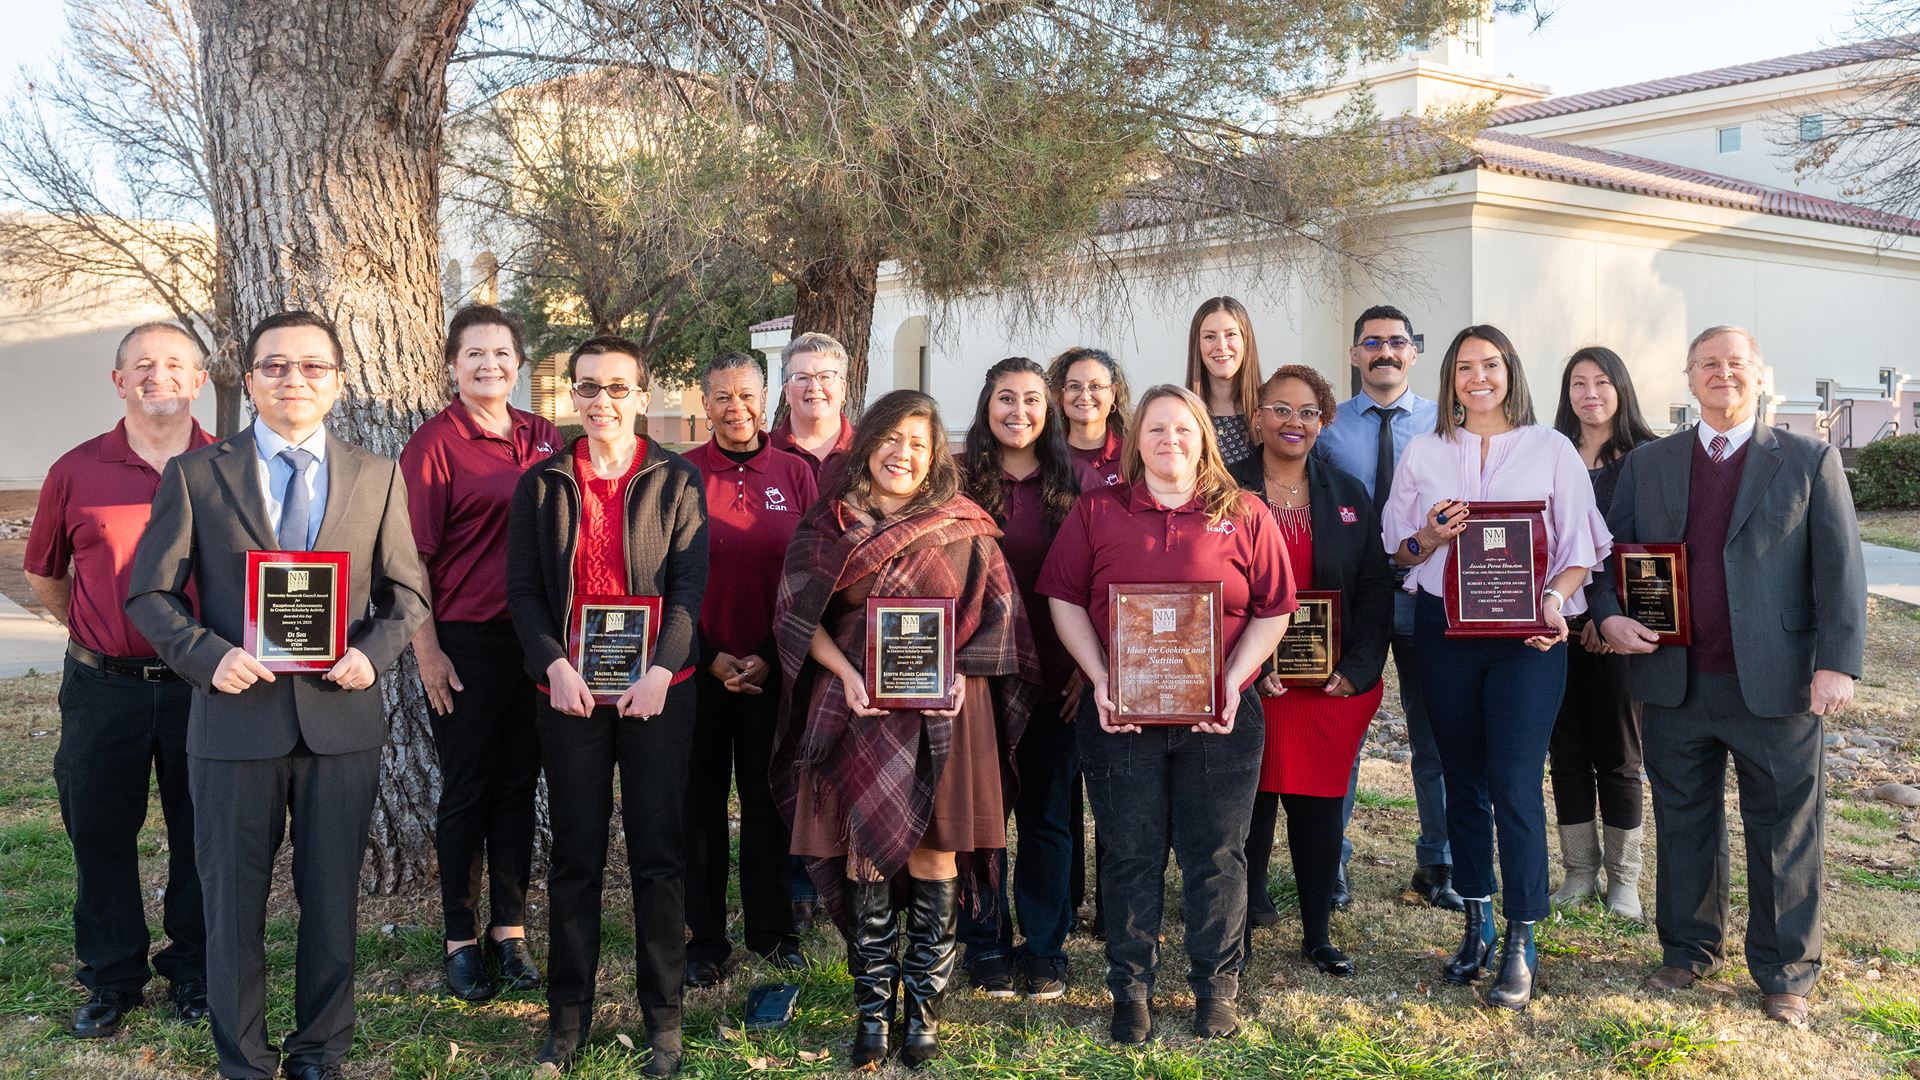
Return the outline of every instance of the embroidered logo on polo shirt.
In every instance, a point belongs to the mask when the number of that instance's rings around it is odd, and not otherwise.
[[[778,487],[770,486],[764,489],[764,494],[767,499],[765,509],[772,511],[789,511],[790,507],[786,503],[784,494]]]
[[[1105,477],[1105,484],[1108,486],[1116,486],[1121,483],[1121,479],[1118,473],[1108,473]]]
[[[553,453],[554,449],[549,442],[543,441],[536,446],[537,451],[541,453]]]
[[[1224,535],[1233,535],[1236,531],[1235,523],[1230,520],[1223,520],[1217,524],[1209,526],[1206,531],[1213,533],[1218,533]]]
[[[1339,517],[1343,524],[1357,524],[1357,514],[1354,508],[1350,506],[1340,506],[1338,510]]]

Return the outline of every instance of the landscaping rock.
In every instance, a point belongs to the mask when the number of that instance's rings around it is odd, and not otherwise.
[[[1899,806],[1913,808],[1920,808],[1920,788],[1900,783],[1885,783],[1874,789],[1874,797],[1882,801]]]

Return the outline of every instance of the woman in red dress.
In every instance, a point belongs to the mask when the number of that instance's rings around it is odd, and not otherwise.
[[[1280,922],[1267,890],[1267,871],[1279,808],[1284,805],[1302,919],[1301,955],[1327,974],[1344,978],[1355,973],[1354,963],[1329,940],[1329,920],[1341,849],[1342,809],[1353,761],[1382,697],[1381,675],[1391,632],[1393,574],[1375,550],[1378,519],[1361,481],[1310,454],[1323,427],[1333,422],[1336,406],[1331,386],[1312,368],[1292,364],[1279,369],[1261,386],[1256,425],[1262,450],[1233,468],[1235,479],[1264,498],[1277,522],[1293,578],[1313,590],[1339,590],[1341,642],[1333,673],[1322,685],[1284,686],[1277,674],[1265,674],[1260,685],[1267,736],[1247,848],[1249,895],[1249,953],[1252,928]]]

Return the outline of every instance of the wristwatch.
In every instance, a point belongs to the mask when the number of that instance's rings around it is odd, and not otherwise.
[[[1406,540],[1404,545],[1409,554],[1417,556],[1422,553],[1422,547],[1417,538],[1417,534],[1409,536]]]
[[[1564,610],[1567,602],[1566,596],[1554,588],[1548,587],[1543,592],[1543,597],[1550,596],[1559,600],[1561,609]]]

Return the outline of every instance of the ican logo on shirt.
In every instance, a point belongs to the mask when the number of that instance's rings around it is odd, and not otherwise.
[[[1236,531],[1236,527],[1234,522],[1230,520],[1224,520],[1216,524],[1208,527],[1206,531],[1226,535],[1233,535]]]
[[[765,509],[771,511],[790,511],[791,508],[787,505],[784,494],[778,487],[770,486],[764,489],[764,493],[766,500]]]

